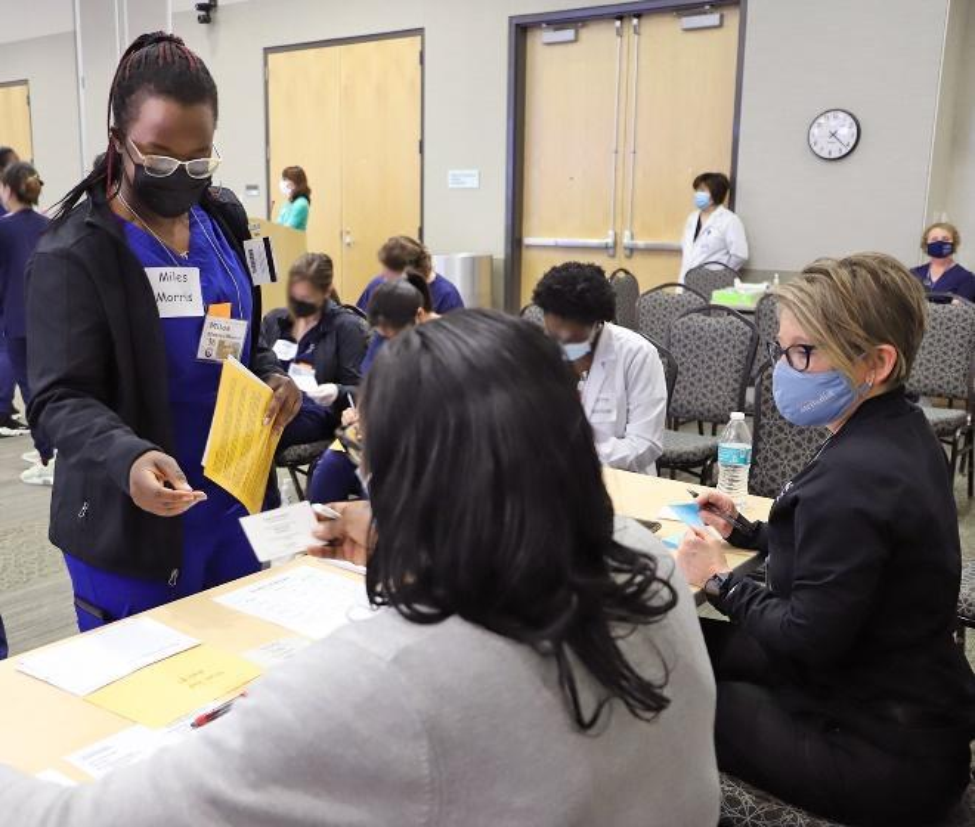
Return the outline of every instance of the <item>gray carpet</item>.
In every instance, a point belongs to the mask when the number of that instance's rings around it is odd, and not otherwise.
[[[70,585],[61,555],[46,539],[51,489],[24,485],[18,476],[27,466],[19,457],[32,447],[29,437],[0,438],[0,585],[0,612],[6,625],[11,653],[15,654],[67,636],[76,632]],[[965,495],[963,480],[959,477],[956,493],[959,510],[963,553],[967,559],[975,559],[975,511]],[[967,639],[969,657],[975,662],[975,631]]]

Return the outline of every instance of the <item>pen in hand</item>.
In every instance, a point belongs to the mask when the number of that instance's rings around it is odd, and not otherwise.
[[[700,509],[716,516],[730,524],[733,527],[743,533],[747,533],[751,530],[742,521],[737,518],[720,511],[711,505],[702,505]],[[687,491],[695,500],[701,496],[700,493],[688,487]]]

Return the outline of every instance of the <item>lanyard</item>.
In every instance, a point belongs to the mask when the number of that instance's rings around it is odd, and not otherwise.
[[[218,258],[231,281],[234,286],[238,304],[239,317],[243,320],[243,310],[241,296],[237,281],[231,269],[203,222],[191,211],[192,218],[196,221],[214,252]]]

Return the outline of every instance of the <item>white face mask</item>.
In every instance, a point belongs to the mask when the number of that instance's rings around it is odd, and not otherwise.
[[[588,355],[592,350],[592,344],[600,327],[597,325],[592,330],[586,340],[582,342],[570,343],[560,343],[564,355],[567,361],[572,362],[578,361]]]
[[[291,182],[285,179],[281,179],[279,183],[279,188],[282,194],[289,198],[293,190],[294,186]]]

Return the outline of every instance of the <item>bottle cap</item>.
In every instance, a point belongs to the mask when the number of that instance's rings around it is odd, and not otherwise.
[[[744,421],[745,417],[743,412],[731,412],[731,421]]]

